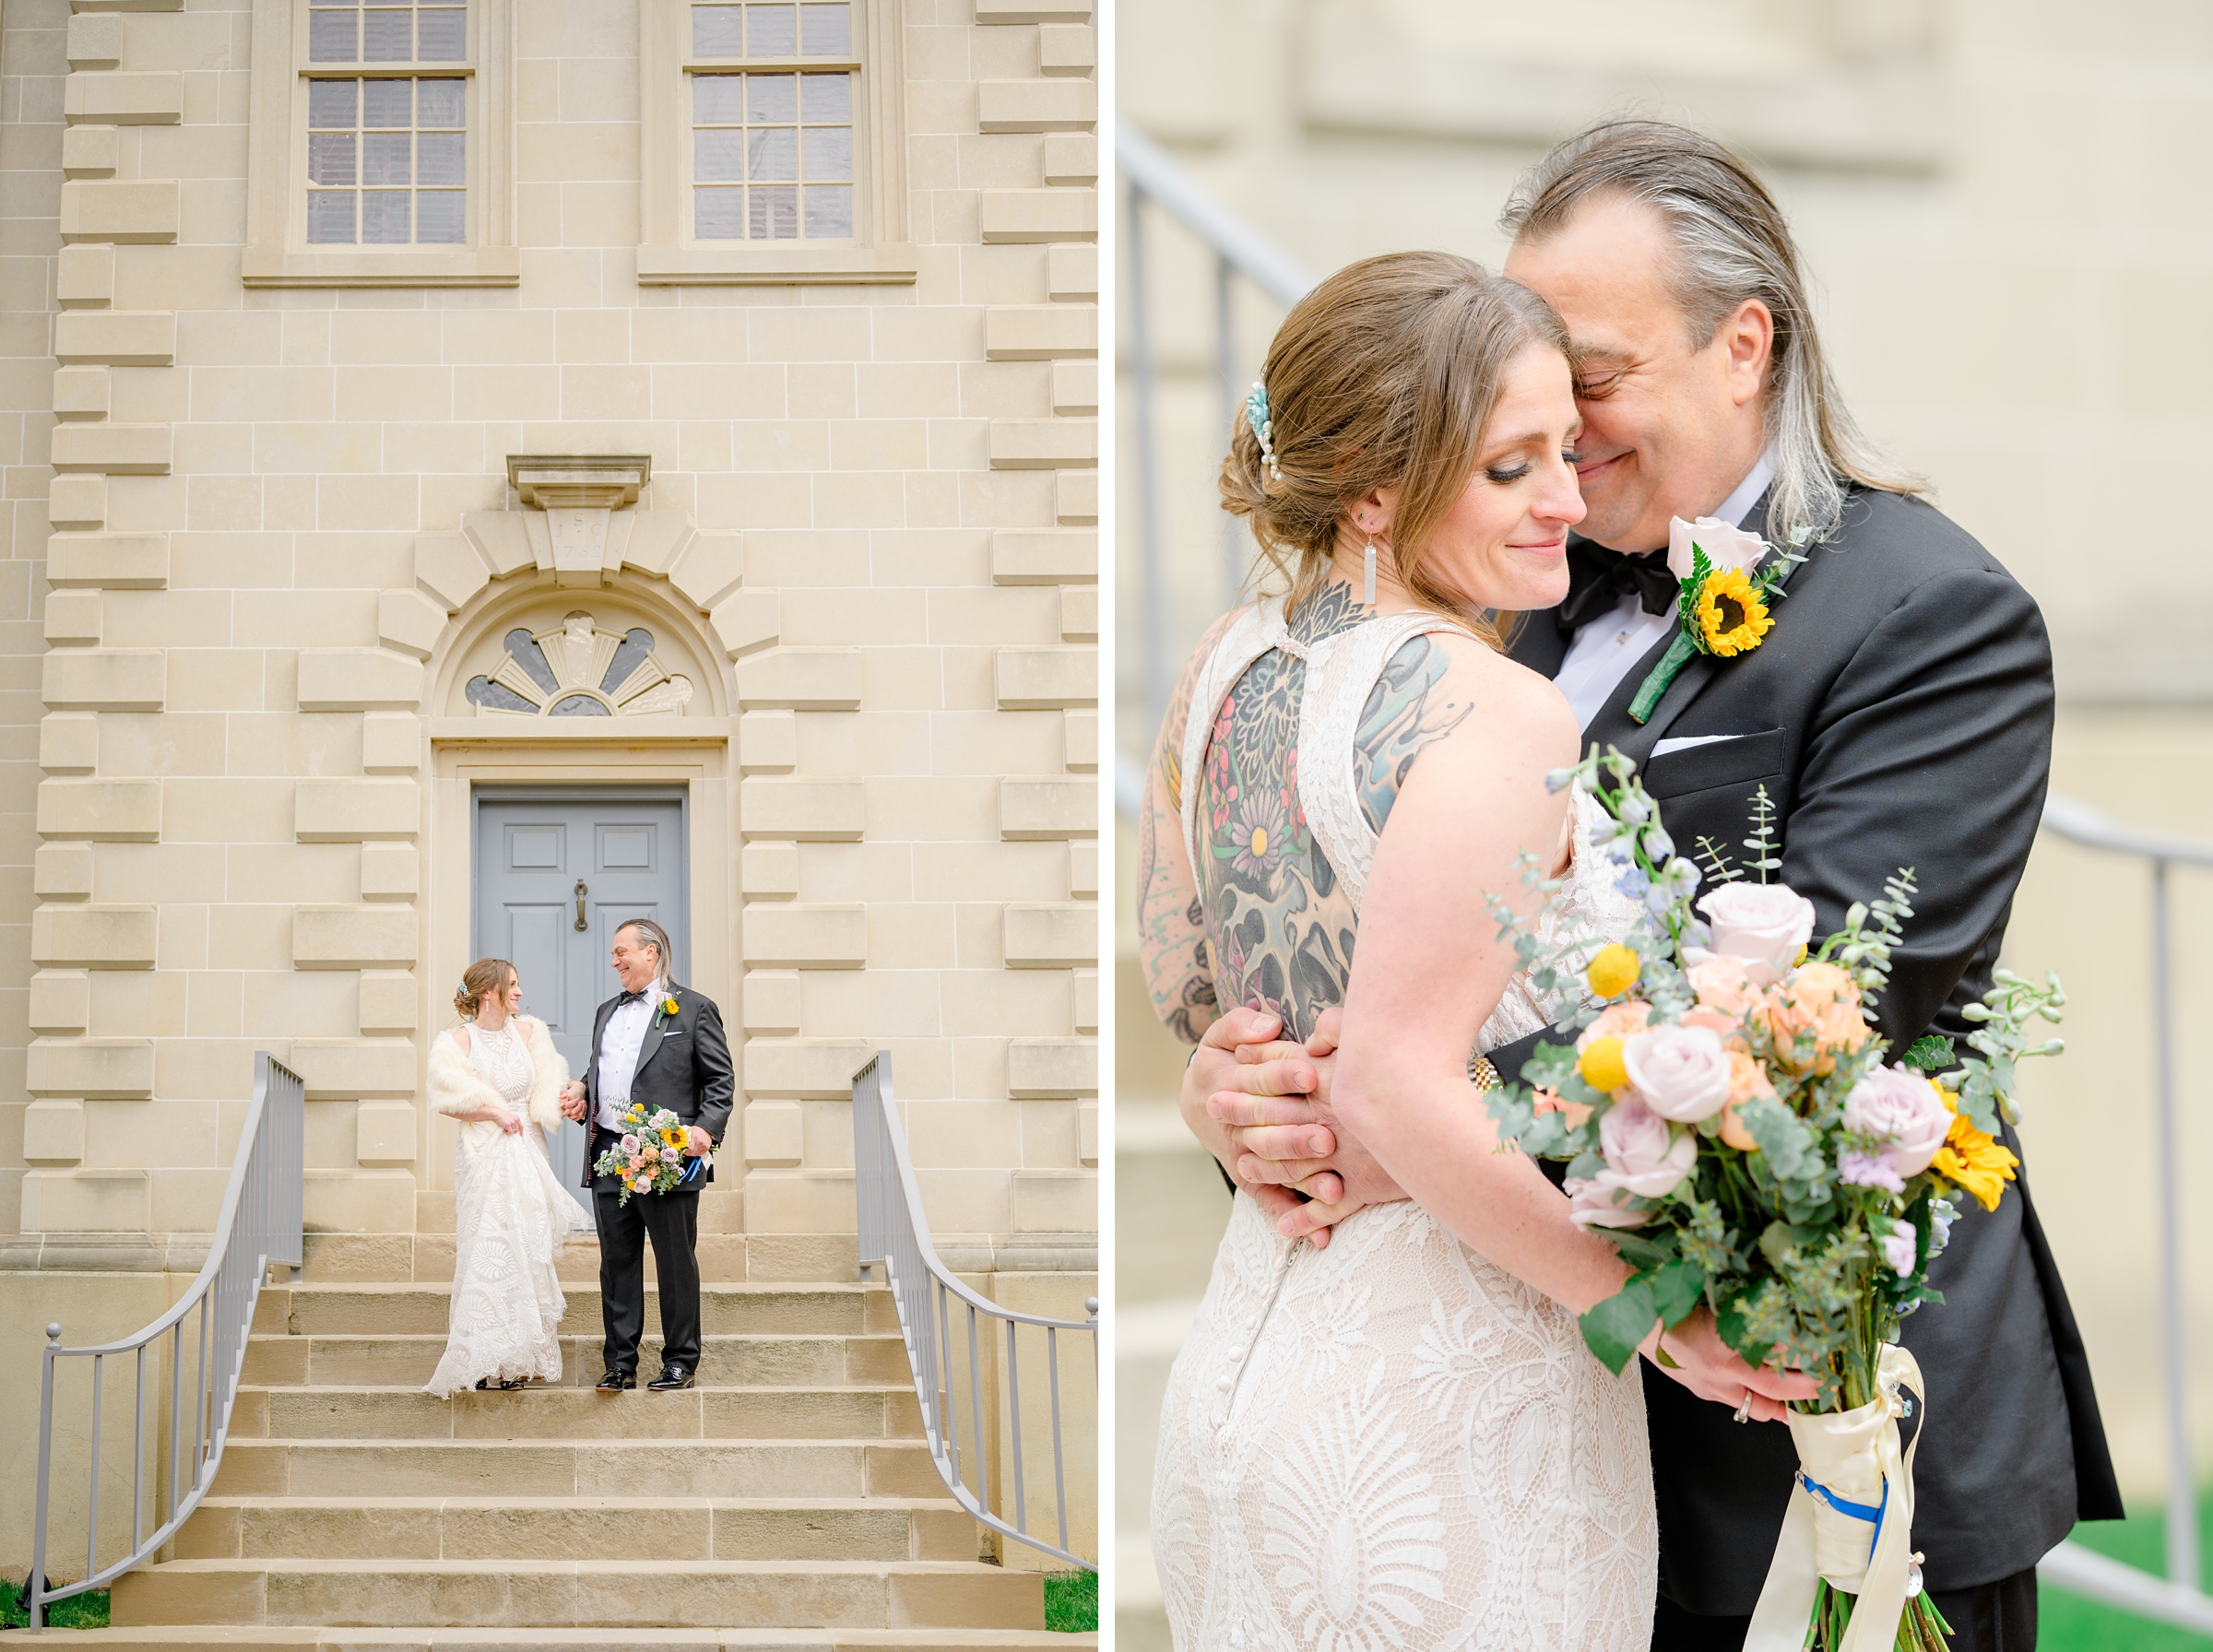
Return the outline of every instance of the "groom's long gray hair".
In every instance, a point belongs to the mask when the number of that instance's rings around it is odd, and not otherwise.
[[[653,945],[657,950],[656,982],[665,985],[670,983],[672,966],[670,943],[664,928],[650,918],[634,917],[618,925],[618,929],[628,928],[636,932],[643,942]]]
[[[1842,515],[1845,479],[1911,496],[1926,492],[1926,479],[1898,467],[1865,436],[1844,407],[1823,353],[1797,249],[1780,206],[1748,165],[1721,143],[1687,127],[1656,120],[1630,119],[1601,123],[1557,145],[1520,179],[1501,216],[1501,225],[1516,241],[1536,242],[1562,227],[1582,203],[1608,194],[1649,204],[1663,216],[1675,242],[1675,297],[1686,320],[1693,349],[1706,348],[1721,323],[1749,299],[1761,301],[1772,315],[1774,335],[1765,413],[1768,438],[1777,456],[1765,537],[1784,543],[1804,525],[1817,539],[1833,530]]]

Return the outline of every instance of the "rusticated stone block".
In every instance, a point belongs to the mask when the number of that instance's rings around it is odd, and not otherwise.
[[[363,768],[369,772],[414,772],[421,765],[422,719],[410,713],[367,713],[363,718]]]
[[[1010,1040],[1007,1050],[1008,1094],[1015,1099],[1047,1099],[1097,1094],[1097,1041],[1088,1038],[1016,1038]]]
[[[1033,242],[1095,240],[1096,233],[1097,198],[1096,190],[1046,188],[1042,189],[986,189],[980,195],[980,221],[982,239],[986,243]]]
[[[302,1038],[291,1040],[289,1065],[301,1075],[309,1100],[412,1096],[417,1087],[417,1057],[413,1041],[403,1038]]]
[[[163,243],[176,241],[179,223],[179,185],[173,181],[73,180],[63,183],[60,210],[60,236],[64,242],[102,242],[123,243]]]
[[[779,647],[749,656],[737,665],[740,701],[746,708],[776,707],[809,710],[854,710],[859,707],[862,690],[861,653],[858,648],[819,647]]]
[[[441,605],[418,591],[383,591],[378,597],[378,640],[385,648],[426,660],[434,650],[447,622],[447,612]]]
[[[795,898],[799,892],[799,847],[796,842],[767,841],[746,844],[740,853],[740,889],[747,900]]]
[[[88,904],[42,906],[32,911],[31,945],[33,962],[41,967],[104,969],[153,968],[156,954],[157,910],[151,904]]]
[[[1099,174],[1097,138],[1091,132],[1056,132],[1046,135],[1042,145],[1045,183],[1054,186],[1095,185]]]
[[[119,168],[120,140],[118,128],[113,125],[75,125],[64,130],[62,145],[62,172],[65,179],[113,177]]]
[[[1098,1011],[1100,971],[1087,967],[1071,972],[1071,1004],[1072,1024],[1078,1032],[1095,1033],[1099,1031],[1100,1020]]]
[[[1097,533],[1092,529],[997,531],[991,539],[993,582],[1001,585],[1032,585],[1096,582],[1098,567]]]
[[[362,1102],[356,1109],[356,1161],[365,1166],[411,1163],[417,1156],[418,1117],[415,1107],[407,1102],[389,1101]]]
[[[415,899],[420,888],[420,856],[412,844],[374,842],[363,844],[361,851],[361,894],[364,901],[396,901]]]
[[[86,1136],[83,1101],[72,1098],[31,1102],[26,1108],[23,1124],[23,1157],[31,1164],[77,1163],[84,1157]]]
[[[52,651],[44,656],[41,668],[41,698],[51,707],[146,711],[159,711],[164,703],[167,655],[163,649],[112,650],[84,648]]]
[[[72,70],[112,69],[121,59],[121,19],[118,16],[86,13],[70,18],[65,34],[65,55]]]
[[[806,779],[754,776],[740,782],[740,822],[746,838],[775,838],[811,841],[858,841],[862,835],[866,813],[863,784],[858,779]]]
[[[172,465],[172,428],[165,424],[69,422],[57,425],[52,434],[51,464],[58,472],[97,472],[104,474],[168,474]]]
[[[1079,23],[1047,22],[1039,27],[1039,53],[1041,72],[1047,75],[1083,75],[1095,68],[1097,61],[1095,32],[1090,26]]]
[[[27,1233],[146,1233],[150,1222],[150,1173],[144,1169],[92,1169],[79,1168],[27,1171],[22,1180],[22,1232]]]
[[[775,590],[735,590],[713,608],[709,620],[728,655],[734,659],[754,650],[769,646],[778,640],[781,628],[780,601]]]
[[[1099,472],[1095,469],[1063,469],[1055,475],[1055,522],[1064,525],[1096,525],[1099,518]]]
[[[60,1039],[34,1038],[27,1051],[26,1089],[32,1094],[89,1098],[130,1099],[151,1096],[154,1066],[152,1040],[141,1038],[102,1038]]]
[[[1069,243],[1051,246],[1047,254],[1047,296],[1056,302],[1097,301],[1099,291],[1097,249],[1095,245]]]
[[[106,366],[77,366],[58,367],[53,374],[51,408],[58,419],[105,419],[111,409],[112,373]]]
[[[996,702],[1001,709],[1038,709],[1096,704],[1098,690],[1097,650],[1090,646],[1001,648],[995,653]]]
[[[360,977],[359,1024],[363,1035],[412,1033],[418,1024],[418,996],[415,977],[406,971],[363,971]]]
[[[986,133],[1026,133],[1076,131],[1092,126],[1097,120],[1096,84],[1089,80],[1075,78],[1040,78],[1033,79],[987,79],[977,83],[979,131]]]
[[[29,996],[29,1024],[35,1032],[53,1034],[82,1034],[88,1026],[89,1012],[89,974],[83,969],[68,970],[40,970],[31,976]]]
[[[1070,893],[1072,898],[1096,900],[1100,892],[1099,862],[1099,844],[1095,840],[1071,841],[1069,847],[1069,869]]]
[[[56,298],[65,309],[107,305],[113,301],[113,248],[110,244],[65,245],[59,250],[56,264]],[[85,18],[73,19],[73,26]]]
[[[1095,466],[1098,460],[1097,420],[1081,419],[995,419],[990,421],[988,438],[990,466],[997,469],[1036,469]]]
[[[183,93],[182,74],[161,71],[72,73],[65,86],[65,116],[69,123],[96,122],[115,124],[177,124],[181,118]]]
[[[54,355],[64,363],[92,363],[112,365],[162,366],[173,363],[176,331],[175,313],[86,309],[66,311],[56,316],[54,326]]]
[[[800,977],[796,971],[753,969],[745,975],[741,989],[742,1025],[751,1032],[797,1032],[800,1020],[801,993]]]
[[[749,903],[740,920],[742,950],[749,965],[804,969],[862,968],[866,963],[867,930],[865,907],[858,903],[814,904]]]
[[[751,711],[741,714],[739,725],[740,766],[746,772],[787,771],[796,766],[796,714],[788,711]]]
[[[1063,587],[1059,595],[1059,632],[1065,641],[1097,642],[1100,629],[1100,595],[1097,586],[1071,586]]]
[[[738,586],[743,572],[742,537],[735,534],[702,534],[695,535],[675,563],[669,576],[670,584],[703,611],[709,610]]]
[[[1019,841],[1096,837],[1098,831],[1098,791],[1095,778],[1009,777],[1000,782],[1000,819],[1001,838]]]
[[[302,905],[294,913],[292,954],[295,967],[302,969],[366,969],[412,966],[417,962],[419,920],[412,906],[365,905]]]
[[[56,532],[49,537],[47,572],[50,584],[63,587],[94,587],[111,589],[158,589],[167,585],[170,561],[170,539],[166,533]]]
[[[1007,25],[1083,22],[1092,16],[1091,0],[977,0],[974,19],[981,25]]]
[[[749,1094],[783,1098],[835,1100],[849,1099],[854,1074],[867,1062],[874,1047],[864,1039],[811,1038],[776,1039],[753,1038],[743,1045],[743,1083]]]
[[[422,667],[418,662],[381,649],[303,649],[298,658],[299,706],[303,711],[382,710],[415,710],[420,702]]]
[[[1090,903],[1009,903],[1003,910],[1003,954],[1007,968],[1071,968],[1098,964],[1097,906]]]
[[[742,1138],[744,1159],[749,1165],[798,1166],[803,1158],[803,1112],[797,1101],[769,1101],[750,1103],[744,1110]]]
[[[1096,358],[1099,318],[1095,308],[1088,305],[1046,304],[1042,305],[994,305],[986,310],[986,354],[989,360],[1043,360],[1059,357]]]
[[[42,781],[38,787],[37,823],[41,835],[100,841],[157,841],[160,834],[161,817],[161,783],[151,779],[132,780],[55,778]]]
[[[93,890],[94,854],[89,844],[43,844],[35,850],[33,892],[42,901],[88,901]],[[34,939],[38,932],[34,914]]]
[[[491,572],[468,537],[460,534],[422,534],[416,537],[414,572],[417,582],[449,612],[456,611],[489,583]]]
[[[39,766],[46,773],[89,774],[97,769],[99,744],[97,714],[88,713],[54,713],[41,719],[40,729]]]
[[[302,842],[349,842],[415,837],[420,826],[420,795],[416,781],[404,778],[368,778],[361,779],[302,779],[295,790],[295,834]]]

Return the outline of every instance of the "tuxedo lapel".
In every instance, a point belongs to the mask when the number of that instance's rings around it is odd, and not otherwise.
[[[672,984],[657,983],[654,996],[646,1001],[652,1010],[648,1029],[641,1044],[638,1061],[632,1079],[632,1095],[635,1097],[638,1078],[656,1056],[663,1040],[660,1034],[663,1029],[653,1024],[659,1020],[658,1004],[666,997],[678,997],[680,1005],[680,990]]]

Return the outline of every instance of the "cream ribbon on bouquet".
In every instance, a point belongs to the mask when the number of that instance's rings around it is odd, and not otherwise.
[[[1746,1642],[1745,1652],[1800,1652],[1805,1645],[1819,1577],[1858,1599],[1840,1652],[1892,1652],[1903,1607],[1921,1583],[1911,1547],[1913,1451],[1927,1425],[1924,1385],[1913,1356],[1898,1344],[1884,1344],[1878,1360],[1876,1398],[1852,1411],[1787,1415],[1801,1468]],[[1913,1447],[1901,1451],[1898,1422],[1907,1411],[1899,1388],[1910,1388],[1924,1408]]]

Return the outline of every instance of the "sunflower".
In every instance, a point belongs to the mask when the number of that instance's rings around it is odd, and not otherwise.
[[[1975,1127],[1967,1115],[1958,1111],[1956,1102],[1947,1095],[1946,1099],[1956,1114],[1945,1143],[1937,1151],[1930,1167],[1939,1175],[1953,1182],[1976,1198],[1988,1212],[1996,1210],[2005,1183],[2014,1180],[2018,1158],[1991,1136]]]
[[[1725,658],[1757,647],[1773,623],[1766,605],[1743,570],[1728,569],[1710,574],[1700,587],[1693,614],[1698,637],[1707,651]]]

